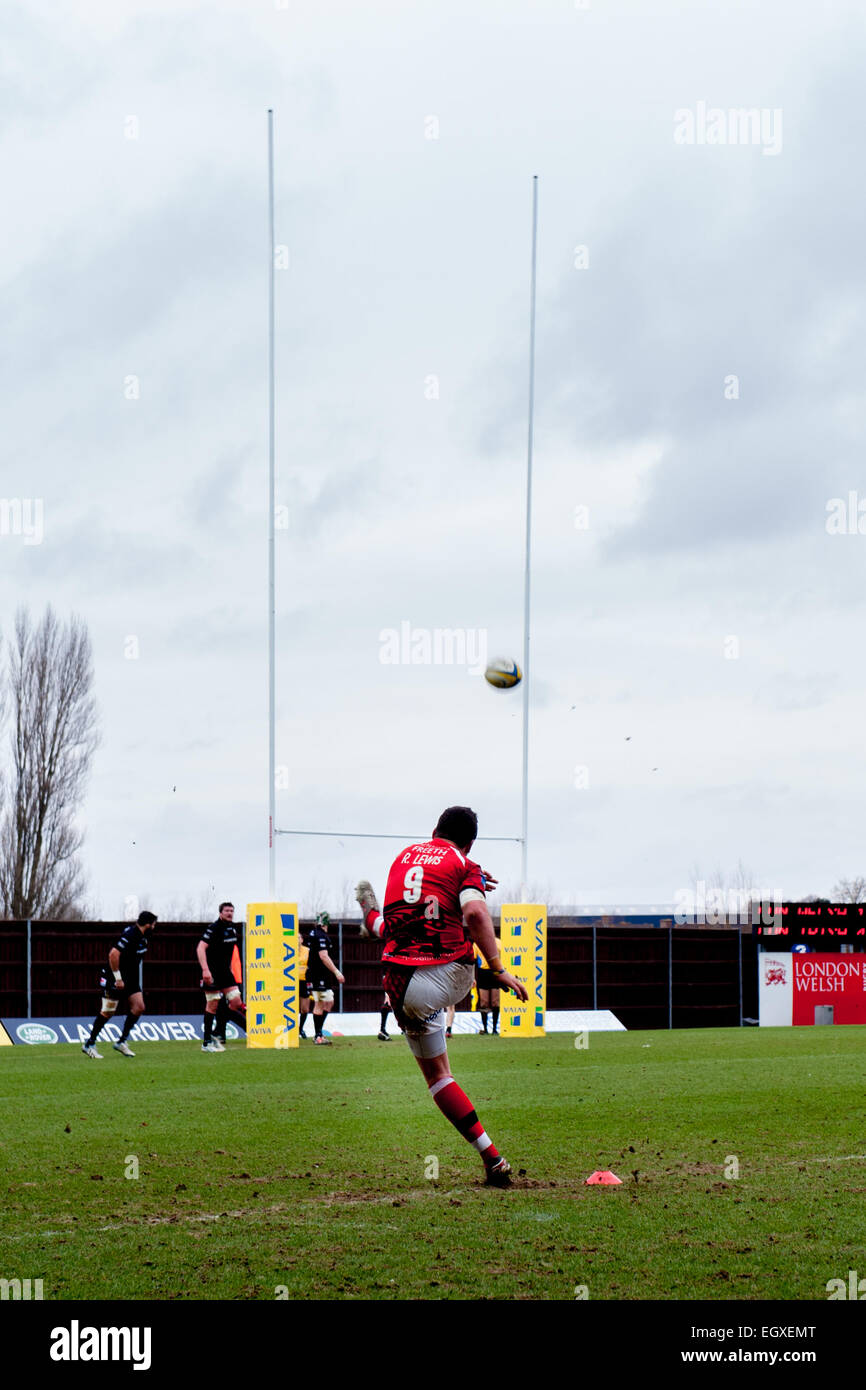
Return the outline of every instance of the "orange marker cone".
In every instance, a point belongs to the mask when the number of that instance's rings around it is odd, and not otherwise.
[[[586,1180],[585,1185],[622,1185],[622,1180],[609,1170],[597,1170],[590,1175]]]

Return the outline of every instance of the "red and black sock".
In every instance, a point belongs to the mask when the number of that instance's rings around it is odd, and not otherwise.
[[[450,1075],[432,1084],[429,1089],[432,1098],[445,1116],[454,1126],[479,1152],[485,1165],[489,1167],[498,1161],[500,1155],[485,1131],[470,1100]]]
[[[379,908],[371,908],[365,915],[364,921],[368,931],[376,938],[380,938],[384,922],[384,918]]]

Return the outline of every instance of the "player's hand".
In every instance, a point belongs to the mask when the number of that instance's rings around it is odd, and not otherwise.
[[[126,988],[125,987],[123,980],[119,978],[114,980],[114,986],[117,990],[122,991]]]
[[[522,982],[507,972],[504,972],[497,975],[497,987],[502,990],[506,990],[515,994],[518,998],[524,1002],[528,1000],[528,991]]]
[[[336,978],[338,983],[342,984],[345,982],[345,978],[343,974],[339,972],[336,972]]]
[[[360,934],[362,938],[369,938],[371,934],[364,921],[361,922],[360,929]]]
[[[205,974],[202,978],[202,982],[205,986],[209,987],[213,987],[213,978],[210,974]]]
[[[486,871],[482,869],[481,872],[485,881],[485,892],[490,891],[494,891],[498,886],[498,880]]]

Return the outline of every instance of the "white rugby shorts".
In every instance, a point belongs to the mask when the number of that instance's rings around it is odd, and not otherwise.
[[[468,994],[474,983],[474,963],[453,962],[439,965],[416,967],[403,997],[401,1012],[405,1019],[405,1033],[410,1047],[415,1057],[436,1057],[446,1050],[445,1029],[443,1011],[447,1006],[458,1003]]]

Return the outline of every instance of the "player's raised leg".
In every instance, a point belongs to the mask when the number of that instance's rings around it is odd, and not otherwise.
[[[361,880],[356,887],[355,896],[362,910],[362,921],[360,930],[362,937],[381,937],[384,925],[384,919],[375,893],[369,881]]]

